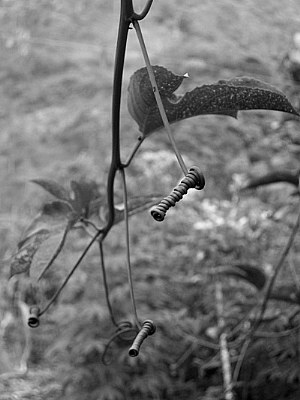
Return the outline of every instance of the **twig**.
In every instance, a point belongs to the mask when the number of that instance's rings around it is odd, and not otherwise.
[[[137,36],[144,58],[152,87],[159,111],[165,128],[172,146],[174,152],[177,158],[179,164],[185,176],[188,172],[188,168],[187,168],[179,150],[178,151],[177,145],[173,136],[171,129],[170,124],[167,117],[165,109],[163,105],[155,77],[149,57],[143,37],[139,23],[135,20],[133,21],[133,25],[136,31]]]

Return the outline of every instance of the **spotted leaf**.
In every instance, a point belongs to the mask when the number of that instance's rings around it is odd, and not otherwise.
[[[24,241],[23,242],[22,246],[20,246],[17,252],[13,257],[10,267],[10,277],[11,277],[17,274],[28,272],[30,268],[33,258],[40,246],[45,240],[49,238],[50,234],[49,230],[45,229],[41,229]]]
[[[206,114],[219,114],[237,117],[238,111],[243,110],[266,109],[287,112],[295,115],[299,115],[284,94],[274,87],[268,84],[252,78],[244,77],[227,80],[221,80],[213,84],[207,84],[196,88],[182,96],[178,96],[173,93],[181,84],[186,75],[177,75],[160,66],[154,66],[153,69],[163,103],[169,122],[172,123],[188,118]],[[149,79],[147,70],[145,67],[136,71],[133,75],[130,80],[128,91],[128,108],[129,112],[138,125],[141,132],[146,136],[163,126],[163,123],[155,99],[152,86]]]
[[[29,272],[33,259],[43,243],[47,241],[50,237],[61,234],[65,229],[69,222],[71,213],[69,206],[65,203],[60,201],[53,201],[55,202],[45,204],[40,212],[26,230],[22,238],[18,244],[18,248],[16,254],[13,256],[10,267],[10,276],[17,274]]]

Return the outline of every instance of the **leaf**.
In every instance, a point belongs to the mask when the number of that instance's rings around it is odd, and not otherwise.
[[[43,207],[41,211],[34,219],[25,231],[23,235],[23,239],[18,243],[18,248],[21,248],[26,241],[32,236],[33,236],[42,229],[48,230],[50,232],[60,232],[64,227],[67,223],[68,220],[72,218],[72,212],[69,205],[63,202],[59,201],[55,201],[50,203],[46,203]]]
[[[221,80],[213,84],[207,84],[196,88],[182,96],[177,96],[173,93],[181,84],[185,76],[177,75],[160,66],[153,66],[154,73],[165,110],[170,123],[196,116],[208,114],[221,114],[236,117],[239,110],[264,109],[287,112],[295,115],[299,115],[284,94],[274,87],[268,84],[252,78],[244,77],[227,80]],[[131,77],[128,89],[128,110],[134,120],[138,123],[140,131],[146,136],[163,126],[146,67],[143,67],[135,72]]]
[[[75,197],[70,201],[77,214],[86,218],[89,216],[91,210],[91,206],[95,207],[95,200],[100,199],[100,195],[97,183],[93,181],[71,181],[71,188]]]
[[[36,252],[40,246],[42,242],[46,240],[50,235],[49,231],[45,229],[40,229],[42,230],[36,232],[35,234],[30,237],[25,241],[23,241],[23,245],[19,248],[18,252],[14,255],[10,267],[10,278],[17,274],[28,272],[30,268],[33,258]]]
[[[70,202],[70,197],[69,193],[63,186],[52,180],[34,179],[36,180],[32,180],[32,182],[37,184],[43,188],[51,194],[58,199],[63,201]]]
[[[226,276],[238,278],[246,281],[257,288],[258,290],[262,290],[264,287],[268,278],[262,269],[258,267],[252,265],[244,264],[234,264],[236,265],[231,265],[219,266],[213,269],[213,273],[221,274]]]
[[[30,269],[34,256],[42,244],[44,242],[52,236],[64,231],[66,225],[67,225],[71,215],[70,207],[66,203],[59,201],[53,201],[55,202],[45,204],[42,210],[32,222],[26,230],[22,238],[18,244],[18,250],[13,257],[10,267],[10,277],[16,274],[28,272]]]
[[[270,184],[282,182],[288,183],[298,187],[299,181],[300,171],[293,172],[289,171],[274,171],[260,177],[251,179],[246,182],[245,185],[242,186],[241,190],[251,189]]]

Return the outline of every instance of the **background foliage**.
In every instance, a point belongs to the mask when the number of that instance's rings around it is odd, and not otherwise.
[[[19,399],[34,398],[111,399],[174,399],[218,398],[222,392],[222,380],[218,350],[206,342],[216,343],[216,316],[212,267],[237,263],[252,263],[267,272],[272,269],[284,244],[295,216],[296,197],[291,195],[295,188],[282,183],[237,196],[234,189],[246,175],[256,176],[277,168],[290,170],[299,169],[299,122],[292,120],[283,122],[283,115],[275,112],[241,112],[238,120],[219,116],[200,117],[174,124],[174,133],[188,165],[200,164],[208,181],[204,194],[192,193],[170,213],[163,224],[158,224],[147,214],[132,217],[131,234],[134,277],[139,316],[155,320],[159,331],[146,342],[138,359],[128,359],[128,342],[114,343],[108,354],[111,364],[106,368],[100,361],[113,330],[104,301],[97,250],[92,250],[65,290],[60,301],[43,320],[40,328],[33,332],[33,347],[30,362],[31,370],[25,378],[0,379],[1,400],[11,399],[12,394]],[[1,33],[0,102],[1,257],[1,313],[11,306],[11,292],[7,283],[9,258],[26,227],[49,196],[29,181],[36,178],[55,179],[67,187],[71,179],[89,178],[104,184],[110,159],[110,113],[114,48],[119,7],[118,1],[14,1],[2,0],[0,4]],[[296,0],[267,2],[227,0],[216,6],[206,1],[157,0],[142,26],[152,63],[163,65],[179,74],[189,73],[190,79],[184,81],[184,91],[205,83],[240,75],[249,75],[277,86],[297,100],[297,86],[279,66],[287,51],[292,34],[299,28],[299,5]],[[240,389],[239,398],[294,398],[299,397],[298,332],[286,336],[257,338],[246,356],[240,379],[248,383]],[[129,170],[129,195],[163,193],[177,182],[181,175],[165,135],[158,131],[148,140]],[[131,313],[124,258],[124,241],[121,224],[113,229],[105,247],[113,307],[121,319],[131,319]],[[234,279],[224,278],[225,320],[232,327],[246,315],[257,298],[257,290],[252,286]],[[262,330],[282,331],[299,325],[298,304],[271,301]],[[47,288],[50,294],[83,250],[86,238],[75,232],[68,239],[66,250],[57,261]],[[281,293],[299,292],[299,238],[277,283]],[[17,344],[23,340],[18,328],[22,321],[16,319],[0,348],[0,374],[12,370],[14,366],[13,352],[18,354]],[[122,151],[125,158],[138,134],[136,123],[129,117],[125,103],[122,110]],[[134,34],[130,36],[125,73],[124,99],[129,78],[143,63]],[[139,0],[135,4],[142,9],[144,3]],[[238,355],[232,348],[232,359]]]

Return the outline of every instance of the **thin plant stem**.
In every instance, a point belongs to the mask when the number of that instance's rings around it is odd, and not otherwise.
[[[50,307],[57,299],[64,288],[78,267],[94,243],[99,237],[102,231],[98,231],[90,241],[77,261],[60,286],[57,290],[56,292],[49,301],[47,305],[40,311],[39,316],[42,316]]]
[[[253,333],[257,329],[262,319],[267,306],[268,301],[271,295],[272,290],[279,272],[283,266],[285,260],[288,255],[291,248],[294,242],[300,223],[300,205],[299,208],[298,215],[286,245],[281,255],[275,268],[272,276],[268,283],[260,310],[252,329]]]
[[[37,279],[37,281],[40,281],[41,279],[48,270],[59,255],[61,252],[65,243],[67,236],[68,233],[71,227],[71,224],[72,223],[68,222],[63,233],[63,235],[59,244],[55,252],[52,256],[50,260],[42,271]]]
[[[86,225],[88,225],[92,226],[95,230],[96,231],[102,231],[102,228],[97,227],[97,225],[92,221],[88,219],[82,218],[81,217],[80,222],[81,222]]]
[[[246,354],[249,346],[251,342],[252,338],[247,338],[243,344],[242,348],[240,352],[238,360],[233,373],[233,377],[232,382],[233,386],[235,386],[238,380],[239,376],[244,360]]]
[[[103,283],[105,292],[105,296],[106,302],[109,312],[112,323],[117,327],[118,327],[118,325],[114,317],[113,311],[109,296],[109,291],[107,279],[105,264],[105,261],[103,249],[103,241],[100,240],[99,242],[99,246],[101,265],[103,279]]]
[[[105,349],[102,356],[102,360],[103,364],[107,366],[109,365],[111,360],[107,360],[106,356],[109,349],[114,340],[120,336],[122,334],[127,333],[131,333],[131,332],[136,334],[137,332],[135,328],[126,328],[124,329],[116,332],[109,340],[105,347]]]
[[[126,256],[127,268],[128,280],[130,291],[133,312],[136,324],[140,330],[141,329],[141,325],[138,318],[136,305],[134,292],[133,288],[132,269],[131,263],[130,248],[129,220],[128,199],[127,191],[126,178],[124,169],[120,170],[123,186],[123,191],[124,213],[125,227],[126,249]]]
[[[122,164],[123,169],[124,168],[127,168],[129,166],[133,159],[139,149],[145,138],[146,137],[140,136],[139,135],[138,140],[133,149],[126,162]]]
[[[180,151],[179,151],[171,130],[170,124],[167,117],[162,101],[156,81],[155,77],[149,57],[144,40],[141,30],[140,26],[137,20],[133,20],[133,25],[136,31],[137,37],[143,54],[149,77],[157,104],[163,123],[175,154],[179,164],[185,176],[189,172],[182,157]]]

